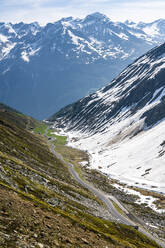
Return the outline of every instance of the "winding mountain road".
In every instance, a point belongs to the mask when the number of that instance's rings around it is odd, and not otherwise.
[[[110,214],[114,219],[115,220],[123,224],[125,224],[131,226],[138,226],[138,230],[142,233],[148,237],[153,240],[163,248],[165,248],[165,243],[159,239],[150,234],[142,225],[142,224],[141,220],[138,224],[131,220],[128,216],[130,214],[124,207],[114,196],[105,194],[104,192],[98,189],[93,185],[88,182],[82,180],[77,173],[74,168],[74,165],[65,161],[61,155],[55,151],[55,145],[51,143],[51,152],[62,162],[67,165],[71,174],[76,181],[84,187],[88,189],[90,191],[102,201],[105,205],[107,209]],[[115,202],[119,207],[125,214],[125,216],[119,212],[117,210],[114,206],[113,202]],[[47,130],[45,133],[45,136],[47,136]]]

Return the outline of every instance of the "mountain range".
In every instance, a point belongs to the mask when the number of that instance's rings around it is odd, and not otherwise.
[[[164,165],[165,149],[165,132],[164,134],[165,123],[165,43],[151,50],[136,60],[124,70],[110,83],[101,89],[62,109],[49,119],[57,126],[66,132],[70,138],[70,144],[75,147],[89,151],[91,159],[91,167],[101,171],[111,177],[132,185],[160,192],[165,194],[165,169]]]
[[[114,22],[106,16],[100,13],[94,13],[87,16],[83,19],[77,19],[70,17],[62,19],[53,23],[49,23],[45,26],[41,26],[37,23],[26,24],[22,22],[17,24],[7,23],[0,23],[0,101],[1,101],[23,112],[39,119],[44,119],[67,104],[71,103],[103,86],[107,82],[111,81],[117,74],[135,59],[152,48],[163,43],[165,36],[165,20],[161,19],[151,23],[136,23],[128,21],[124,23],[118,22]]]
[[[164,231],[165,223],[165,171],[164,167],[165,149],[165,43],[161,44],[164,40],[165,32],[163,19],[150,23],[136,23],[128,21],[124,23],[114,22],[104,15],[99,13],[94,13],[82,19],[64,18],[54,23],[50,23],[42,28],[38,23],[24,24],[0,23],[0,99],[13,107],[0,103],[0,194],[2,199],[0,203],[0,247],[37,247],[41,248],[66,247],[105,247],[109,248],[136,247],[146,248],[151,247],[165,247],[165,235]],[[81,96],[82,98],[58,111],[47,120],[41,122],[24,114],[19,110],[41,119]],[[129,65],[108,84],[98,90],[94,90],[112,79],[125,65]],[[145,54],[136,59],[138,55]]]

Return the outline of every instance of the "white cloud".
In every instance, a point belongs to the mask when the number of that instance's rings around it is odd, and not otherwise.
[[[118,21],[123,21],[127,19],[131,19],[135,21],[150,21],[161,18],[164,18],[165,1],[163,0],[125,0],[34,0],[20,0],[22,1],[14,0],[0,0],[1,12],[0,21],[13,22],[17,22],[22,21],[27,22],[38,21],[43,24],[49,22],[53,22],[58,19],[62,17],[70,16],[79,17],[83,17],[88,14],[97,11],[101,12],[105,14],[113,20]]]

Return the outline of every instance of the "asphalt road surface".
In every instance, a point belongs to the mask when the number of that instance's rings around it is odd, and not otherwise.
[[[130,214],[118,200],[113,196],[105,194],[105,193],[98,189],[93,185],[88,182],[82,180],[77,173],[74,168],[74,165],[65,161],[61,155],[55,151],[55,145],[51,143],[51,152],[61,161],[67,165],[71,174],[76,181],[84,187],[88,189],[90,191],[96,196],[106,205],[107,209],[112,217],[113,217],[113,219],[123,224],[125,224],[131,226],[138,226],[138,231],[142,233],[148,237],[153,240],[163,248],[165,248],[165,243],[156,237],[155,237],[151,234],[142,226],[142,221],[139,225],[139,222],[138,224],[133,221],[127,216],[125,216],[119,212],[117,210],[114,206],[113,202],[115,202],[122,210],[125,214],[125,215],[129,215]],[[45,135],[46,137],[47,131],[47,130],[46,130]]]

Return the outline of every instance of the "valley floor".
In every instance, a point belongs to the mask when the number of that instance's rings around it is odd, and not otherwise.
[[[132,213],[137,221],[137,219],[142,220],[142,223],[145,224],[146,228],[160,237],[165,239],[164,232],[165,234],[165,196],[162,194],[153,191],[140,188],[137,186],[129,185],[129,183],[122,183],[114,178],[110,178],[99,172],[98,167],[96,171],[92,166],[91,168],[89,159],[87,155],[86,159],[85,156],[79,163],[80,167],[79,170],[85,179],[95,185],[102,190],[107,193],[114,195],[118,200],[122,202],[128,211]],[[72,142],[68,144],[78,148],[76,138],[72,137]],[[74,148],[68,147],[67,149],[76,149]],[[121,210],[117,205],[116,207]],[[61,134],[65,134],[62,131]],[[73,141],[76,141],[75,144]],[[79,151],[81,150],[76,150]]]
[[[110,178],[118,180],[123,183],[128,185],[152,191],[164,195],[165,193],[165,183],[164,179],[165,177],[164,160],[163,156],[165,152],[164,142],[165,138],[164,131],[165,126],[165,122],[163,122],[149,130],[144,131],[140,133],[136,136],[132,138],[125,138],[125,134],[121,134],[121,138],[117,135],[113,137],[109,131],[104,134],[98,134],[91,136],[86,136],[80,133],[76,132],[66,132],[69,141],[68,145],[88,152],[90,159],[90,165],[91,169],[95,169],[100,171],[110,177]],[[126,131],[130,132],[129,130]]]
[[[105,204],[90,190],[77,181],[70,172],[68,167],[68,163],[74,164],[74,170],[81,180],[85,180],[85,176],[88,183],[94,184],[93,188],[100,188],[104,187],[109,190],[111,187],[117,191],[110,182],[108,185],[103,177],[99,182],[101,174],[97,174],[92,171],[82,170],[81,162],[88,161],[88,155],[82,151],[65,146],[67,138],[58,134],[54,135],[49,127],[37,121],[9,108],[2,106],[0,109],[0,194],[1,198],[0,205],[0,248],[50,248],[59,247],[63,248],[68,247],[76,248],[80,247],[85,248],[85,247],[122,248],[126,247],[131,248],[156,248],[161,247],[142,233],[137,231],[134,227],[120,223],[114,220],[106,208]],[[55,156],[52,152],[54,148],[59,155]],[[117,213],[122,210],[117,210],[118,204],[116,208]]]

